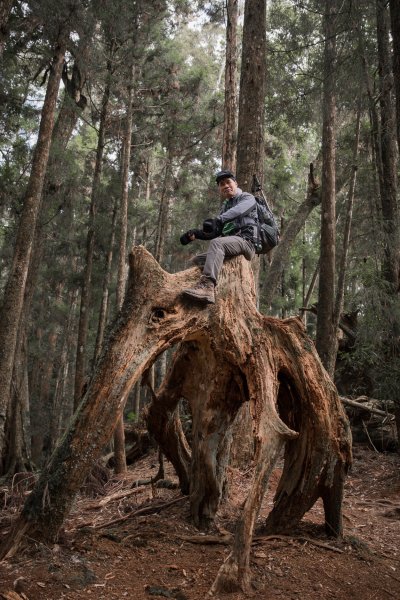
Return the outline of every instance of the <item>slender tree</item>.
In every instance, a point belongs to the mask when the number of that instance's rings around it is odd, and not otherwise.
[[[342,252],[340,257],[335,306],[335,329],[337,330],[344,305],[345,287],[345,281],[347,261],[349,251],[350,237],[352,222],[354,199],[357,174],[358,167],[357,164],[359,152],[360,128],[361,120],[361,97],[358,103],[357,111],[353,157],[353,162],[347,200],[343,238]],[[335,340],[338,340],[337,335]]]
[[[128,220],[129,173],[131,157],[133,102],[133,95],[135,76],[135,68],[133,65],[130,70],[128,81],[126,103],[126,112],[122,151],[121,188],[120,221],[120,229],[118,261],[117,295],[116,299],[117,303],[117,311],[120,311],[123,303],[125,292],[127,266],[126,262],[127,256],[126,250],[127,242]],[[121,416],[117,424],[114,434],[114,468],[116,473],[123,473],[126,469],[125,440],[123,410]]]
[[[320,268],[318,302],[318,313],[316,343],[318,352],[322,362],[329,374],[333,375],[336,357],[335,352],[336,347],[334,340],[336,333],[334,326],[335,254],[336,235],[335,214],[335,204],[336,190],[335,186],[336,168],[335,150],[336,142],[336,106],[335,83],[336,46],[337,1],[324,3],[325,8],[324,19],[324,34],[325,38],[324,55],[323,118],[322,141],[322,184]]]
[[[222,167],[229,169],[235,172],[236,167],[237,127],[237,34],[238,12],[238,0],[226,0],[226,49],[225,72],[225,91],[224,114],[223,137],[222,160]]]
[[[80,307],[75,374],[75,382],[74,403],[75,409],[81,398],[85,380],[87,341],[92,278],[93,261],[95,238],[95,221],[97,209],[97,199],[101,179],[108,112],[111,87],[112,67],[112,58],[114,50],[114,41],[110,41],[109,56],[107,63],[107,70],[106,81],[101,104],[100,120],[96,156],[91,193],[91,199],[89,213],[89,222],[86,243],[86,255],[84,272],[82,279]]]
[[[19,325],[22,309],[27,277],[34,239],[36,224],[49,154],[55,115],[56,105],[61,78],[68,36],[68,28],[65,24],[61,29],[54,50],[54,54],[49,71],[48,82],[42,112],[37,144],[34,153],[31,173],[24,198],[23,208],[18,228],[13,260],[5,290],[3,304],[1,310],[0,347],[0,448],[4,447],[4,431],[7,407],[9,402],[10,386]]]
[[[391,23],[391,31],[393,43],[393,72],[396,98],[397,134],[398,150],[400,153],[400,3],[396,0],[389,0]]]
[[[381,188],[381,198],[382,212],[385,240],[385,259],[383,267],[385,279],[393,286],[393,290],[397,292],[399,284],[400,246],[397,198],[397,153],[395,135],[395,111],[393,97],[393,79],[390,58],[389,33],[389,16],[386,2],[382,0],[377,0],[377,30],[378,62],[380,93],[379,99],[380,107],[381,125],[380,129],[381,137],[381,155],[384,184]]]

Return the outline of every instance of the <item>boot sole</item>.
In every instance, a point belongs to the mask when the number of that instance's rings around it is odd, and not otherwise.
[[[194,299],[203,304],[215,304],[215,300],[210,300],[210,299],[203,296],[197,295],[188,290],[185,290],[182,292],[184,296]]]

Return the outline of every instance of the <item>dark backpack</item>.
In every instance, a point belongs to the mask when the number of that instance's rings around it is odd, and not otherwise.
[[[264,198],[256,196],[255,197],[257,204],[257,221],[258,237],[256,245],[257,250],[257,254],[266,254],[272,250],[279,242],[280,233],[273,214]]]

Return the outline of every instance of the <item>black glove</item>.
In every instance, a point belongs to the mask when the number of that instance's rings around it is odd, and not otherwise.
[[[215,236],[215,237],[219,236],[222,232],[222,231],[223,226],[221,220],[218,218],[208,218],[210,219],[206,219],[203,223],[203,229],[204,233],[211,234]]]
[[[186,245],[193,241],[189,236],[194,235],[194,231],[193,230],[189,230],[180,237],[180,241],[182,245]]]

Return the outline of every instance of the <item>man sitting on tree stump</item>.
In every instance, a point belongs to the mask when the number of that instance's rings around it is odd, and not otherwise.
[[[183,290],[184,295],[204,303],[215,304],[215,288],[225,257],[232,257],[243,255],[249,262],[253,257],[256,251],[257,233],[257,207],[255,198],[252,194],[242,191],[238,186],[235,175],[230,170],[224,170],[217,173],[216,180],[223,203],[219,216],[215,218],[206,219],[203,224],[203,230],[191,229],[181,236],[180,240],[183,246],[197,239],[206,240],[212,240],[206,253],[195,256],[191,261],[197,265],[204,265],[202,275],[198,283],[192,288]]]

